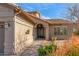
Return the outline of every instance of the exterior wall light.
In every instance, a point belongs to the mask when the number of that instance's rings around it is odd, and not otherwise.
[[[29,34],[30,32],[29,28],[25,33],[25,34]]]
[[[5,23],[5,28],[6,28],[10,27],[10,23],[8,22]]]

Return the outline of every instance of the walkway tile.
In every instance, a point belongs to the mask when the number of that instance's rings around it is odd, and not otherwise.
[[[38,48],[43,44],[44,40],[38,40],[34,41],[34,42],[32,46],[27,48],[22,55],[23,56],[38,56],[37,51]]]

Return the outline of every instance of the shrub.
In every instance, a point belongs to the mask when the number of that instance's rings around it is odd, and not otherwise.
[[[78,47],[74,47],[72,46],[66,54],[68,56],[79,56],[79,48]]]
[[[43,46],[39,48],[38,49],[38,55],[41,56],[45,56],[49,54],[50,53],[51,53],[56,50],[56,45],[53,44],[53,43],[49,43],[51,44]]]
[[[38,55],[41,56],[45,56],[46,55],[46,51],[44,47],[40,47],[38,50]]]
[[[79,35],[79,31],[75,31],[74,33],[75,35]]]
[[[65,54],[68,56],[79,56],[79,37],[74,35],[73,35],[70,41],[72,42],[69,44],[68,52]]]

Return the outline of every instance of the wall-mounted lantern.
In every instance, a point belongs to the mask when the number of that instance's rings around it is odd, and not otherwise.
[[[5,28],[6,28],[10,27],[10,23],[9,22],[5,22]]]
[[[30,32],[29,28],[28,30],[26,30],[25,34],[29,34]]]

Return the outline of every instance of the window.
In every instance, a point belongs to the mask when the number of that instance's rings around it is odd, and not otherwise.
[[[55,26],[54,29],[54,35],[67,35],[67,27],[65,26]]]

